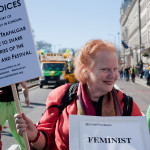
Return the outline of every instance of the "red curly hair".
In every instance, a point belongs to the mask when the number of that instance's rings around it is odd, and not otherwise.
[[[117,51],[115,47],[111,42],[99,40],[92,40],[88,42],[83,46],[83,47],[79,53],[74,60],[74,66],[75,70],[74,71],[76,79],[84,84],[85,82],[86,84],[86,78],[85,80],[84,74],[83,67],[87,67],[88,69],[92,69],[95,63],[96,63],[95,60],[97,52],[104,51],[111,52],[112,54],[112,52],[116,53],[116,51]]]

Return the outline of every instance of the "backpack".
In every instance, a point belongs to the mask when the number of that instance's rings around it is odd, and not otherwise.
[[[75,98],[77,96],[76,91],[78,87],[79,83],[74,83],[76,84],[71,84],[68,88],[63,97],[61,103],[61,105],[53,105],[48,107],[45,111],[50,108],[55,107],[59,109],[59,115],[61,114],[65,107],[66,108],[70,103],[71,105],[71,103]],[[124,93],[123,92],[124,97],[123,99],[124,105],[123,112],[123,116],[131,116],[132,112],[133,101],[132,97],[128,96]],[[116,90],[117,92],[119,91],[117,90]]]

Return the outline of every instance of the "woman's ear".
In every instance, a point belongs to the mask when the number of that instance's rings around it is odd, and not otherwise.
[[[85,79],[88,79],[88,72],[87,68],[83,67],[82,69],[83,73]]]
[[[85,71],[84,75],[87,80],[88,78],[88,71]]]

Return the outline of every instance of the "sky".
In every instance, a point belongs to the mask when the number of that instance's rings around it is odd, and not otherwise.
[[[120,33],[120,11],[121,5],[123,0],[25,0],[28,15],[32,30],[34,30],[35,41],[43,41],[52,44],[53,51],[56,51],[61,48],[68,48],[79,49],[87,42],[92,39],[98,39],[107,40],[112,42],[119,46],[120,36],[118,33]]]

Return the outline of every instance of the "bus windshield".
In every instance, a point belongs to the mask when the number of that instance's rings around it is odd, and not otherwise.
[[[65,63],[45,63],[42,65],[42,69],[46,71],[65,71]]]

